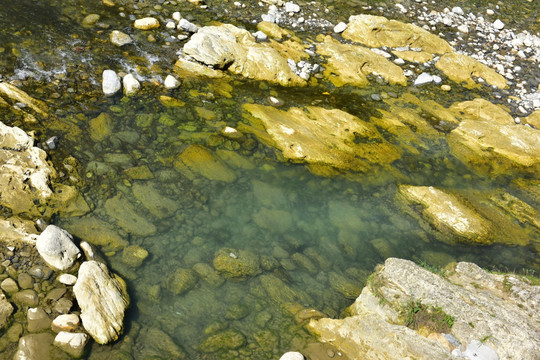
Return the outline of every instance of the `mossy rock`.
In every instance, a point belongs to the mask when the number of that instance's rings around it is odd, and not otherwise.
[[[148,251],[141,247],[137,245],[132,245],[124,248],[122,255],[122,261],[127,265],[133,267],[137,267],[141,266],[143,261],[149,256]]]
[[[229,279],[236,279],[241,280],[258,275],[261,271],[259,257],[250,251],[246,250],[239,250],[239,251],[229,248],[224,248],[216,252],[213,262],[214,268],[225,277]]]
[[[194,287],[198,280],[197,276],[192,270],[180,268],[168,277],[166,285],[167,289],[174,294],[177,295],[184,293]]]

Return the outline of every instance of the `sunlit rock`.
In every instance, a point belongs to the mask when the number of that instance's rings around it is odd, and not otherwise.
[[[105,96],[111,96],[117,93],[121,88],[121,84],[119,76],[112,70],[104,70],[102,76],[102,89]]]
[[[7,245],[14,242],[19,241],[27,242],[32,244],[36,242],[37,236],[37,231],[34,222],[27,220],[23,220],[15,217],[11,217],[6,219],[0,217],[0,243]]]
[[[128,245],[128,241],[118,233],[117,229],[107,222],[103,221],[92,215],[86,216],[87,217],[69,219],[61,222],[62,227],[63,227],[71,233],[81,239],[90,243],[101,247],[105,251],[116,251],[122,249]]]
[[[222,78],[226,75],[221,71],[212,69],[208,67],[198,63],[186,60],[187,59],[180,58],[175,64],[174,71],[182,78],[188,77],[201,76],[209,78]]]
[[[513,174],[525,174],[536,175],[540,173],[540,132],[527,126],[521,126],[513,124],[504,125],[492,121],[474,120],[465,120],[454,130],[450,134],[448,138],[451,154],[470,167],[481,173],[495,176]]]
[[[54,269],[62,271],[69,269],[80,256],[81,256],[80,251],[73,242],[73,237],[66,231],[54,225],[49,225],[38,237],[36,243],[36,248],[41,256],[47,264]]]
[[[534,126],[536,129],[540,130],[540,110],[537,110],[527,117],[522,120],[527,124]]]
[[[351,358],[396,360],[405,358],[432,359],[453,359],[448,342],[435,336],[421,336],[420,332],[404,326],[404,318],[401,314],[411,300],[420,301],[424,304],[439,308],[453,318],[450,330],[445,330],[459,342],[456,346],[465,349],[471,342],[480,340],[501,358],[533,358],[540,344],[537,334],[539,287],[530,285],[527,280],[514,275],[498,275],[486,272],[474,264],[461,262],[448,272],[446,278],[422,268],[410,261],[391,258],[373,274],[371,281],[349,309],[350,316],[337,320],[329,319],[311,320],[307,328],[322,341],[330,341],[345,355]],[[437,329],[426,331],[436,335]]]
[[[330,110],[318,107],[308,106],[304,109],[296,108],[291,108],[287,111],[279,110],[273,107],[253,104],[247,104],[243,106],[244,116],[252,125],[244,130],[254,133],[261,141],[282,151],[284,158],[293,162],[324,165],[333,167],[342,170],[367,171],[374,165],[386,166],[401,157],[401,150],[386,141],[372,124],[363,121],[356,117],[338,109]]]
[[[514,125],[514,120],[507,110],[500,105],[496,105],[482,98],[477,98],[471,101],[466,101],[458,103],[455,103],[448,109],[456,113],[454,114],[464,120],[478,120],[487,121],[503,125]]]
[[[133,206],[130,201],[120,194],[112,198],[108,199],[105,203],[105,209],[109,217],[116,219],[118,225],[127,232],[139,236],[147,236],[155,234],[157,231],[156,227]]]
[[[110,41],[115,45],[121,47],[125,45],[127,45],[133,42],[133,40],[129,35],[117,30],[113,30],[110,35]]]
[[[505,78],[489,67],[470,57],[469,56],[453,52],[448,54],[443,55],[435,65],[440,70],[453,81],[460,83],[465,83],[464,87],[474,87],[476,84],[472,77],[482,77],[487,83],[500,89],[504,89],[508,86]]]
[[[426,52],[433,54],[444,54],[452,51],[452,49],[446,41],[413,24],[409,24],[394,20],[389,20],[383,16],[363,15],[356,15],[349,18],[348,28],[341,34],[345,38],[357,42],[370,47],[381,47],[385,46],[394,48],[405,47],[418,48]]]
[[[410,207],[413,216],[421,216],[429,225],[434,227],[441,233],[445,235],[443,239],[453,244],[455,240],[467,243],[490,243],[492,240],[490,233],[492,229],[491,223],[455,196],[434,187],[400,185],[398,191],[399,195],[398,198],[405,202],[406,206]],[[418,214],[413,209],[420,207]]]
[[[226,278],[231,279],[244,280],[249,277],[257,275],[261,272],[260,265],[260,261],[258,256],[248,250],[237,250],[229,248],[223,248],[216,252],[213,263],[214,268]]]
[[[141,86],[139,82],[135,76],[131,74],[128,74],[124,76],[122,81],[123,85],[124,93],[127,96],[131,96],[137,93],[139,90]]]
[[[174,167],[184,175],[192,178],[196,175],[200,175],[210,180],[228,182],[233,182],[236,180],[236,176],[233,170],[228,167],[209,150],[202,146],[198,145],[189,145],[182,153],[178,155],[174,163]]]
[[[152,29],[159,28],[160,25],[158,20],[156,18],[150,17],[145,17],[147,18],[138,19],[134,21],[134,28],[141,30],[148,30]]]
[[[368,74],[380,76],[391,84],[407,85],[407,80],[401,68],[382,56],[365,47],[339,43],[329,36],[326,36],[322,44],[317,46],[317,52],[327,58],[327,62],[324,74],[334,85],[339,86],[347,85],[358,86],[365,86],[369,84],[367,77]]]
[[[73,333],[64,331],[60,331],[57,335],[54,340],[54,345],[58,347],[74,358],[80,358],[84,353],[85,347],[89,340],[89,336],[84,333]]]
[[[25,92],[19,89],[13,85],[6,82],[0,82],[0,96],[8,99],[13,102],[19,102],[25,104],[38,114],[44,118],[48,118],[48,114],[49,110],[47,106],[43,101],[35,99],[30,96]]]
[[[105,264],[94,261],[86,261],[80,266],[77,281],[73,289],[77,302],[81,310],[80,318],[86,331],[100,344],[105,344],[117,339],[122,332],[124,327],[123,321],[125,312],[129,304],[129,297],[127,291],[125,282],[117,276],[109,272]]]
[[[141,266],[143,262],[149,255],[148,251],[141,247],[137,245],[132,245],[125,248],[122,253],[122,261],[127,265],[135,268]]]
[[[287,59],[299,60],[299,56],[307,56],[307,54],[302,55],[298,48],[291,44],[286,45],[275,42],[270,44],[264,43],[257,43],[256,39],[246,30],[238,28],[232,25],[226,24],[219,26],[207,26],[200,29],[184,46],[184,54],[190,56],[199,62],[220,69],[227,69],[230,73],[238,74],[250,79],[265,80],[286,86],[305,85],[305,81],[293,72],[287,63]],[[284,53],[290,55],[285,58]]]

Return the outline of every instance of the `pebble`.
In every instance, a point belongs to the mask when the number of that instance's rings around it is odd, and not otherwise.
[[[457,27],[458,31],[459,31],[466,34],[469,33],[469,29],[467,25],[461,25]]]
[[[142,30],[148,30],[152,29],[159,28],[160,25],[158,20],[156,18],[150,17],[146,17],[148,18],[144,18],[135,20],[134,24],[134,28]]]
[[[264,21],[272,23],[275,23],[276,20],[274,15],[270,14],[263,14],[262,16],[261,14],[261,19]]]
[[[58,277],[58,281],[63,284],[69,286],[74,285],[77,279],[77,277],[73,275],[69,274],[63,274]]]
[[[494,11],[490,9],[487,9],[486,13],[488,14],[486,15],[494,15]]]
[[[464,12],[461,7],[454,7],[453,9],[452,7],[452,12],[458,15],[464,15]]]
[[[140,84],[138,80],[132,74],[128,74],[123,77],[123,82],[124,92],[126,96],[130,96],[136,94],[140,88]]]
[[[333,30],[335,34],[336,33],[340,33],[347,29],[348,25],[343,22],[341,22],[335,26]]]
[[[133,42],[132,38],[129,35],[117,30],[115,30],[111,32],[110,37],[110,41],[115,45],[120,47],[129,44]]]
[[[291,13],[296,13],[300,12],[300,6],[292,2],[288,2],[284,4],[285,13],[286,12],[288,13],[293,12]]]
[[[112,70],[104,70],[102,76],[102,89],[105,96],[111,96],[115,94],[120,90],[121,86],[120,80],[117,74]]]
[[[169,29],[173,30],[174,29],[176,28],[176,23],[173,21],[168,21],[166,24],[166,28]]]
[[[166,79],[165,77],[164,85],[166,89],[175,89],[179,87],[180,86],[180,82],[173,76],[171,75],[167,75]]]
[[[518,117],[517,116],[514,120],[514,121],[516,124],[520,124],[521,123],[521,119]]]
[[[400,58],[396,58],[394,61],[395,64],[400,65],[404,65],[405,63],[405,61],[404,60]]]
[[[192,33],[194,33],[198,32],[198,27],[194,24],[185,19],[181,19],[179,22],[178,28],[185,31]]]
[[[414,83],[415,86],[418,86],[430,83],[434,81],[434,80],[433,76],[427,73],[421,73],[417,78]]]
[[[57,136],[52,136],[54,137],[51,137],[45,141],[45,145],[51,150],[56,149],[56,148],[58,144],[59,140]]]
[[[297,352],[287,352],[281,356],[279,360],[303,360],[305,359],[303,355],[301,353]]]
[[[441,86],[441,89],[444,91],[449,91],[451,90],[451,86],[446,84],[445,84]]]
[[[178,23],[182,18],[181,13],[179,12],[174,12],[172,15],[172,19]]]
[[[497,30],[502,30],[505,26],[505,25],[501,20],[497,19],[493,24],[493,27]]]
[[[258,31],[253,34],[253,35],[257,41],[263,41],[267,40],[268,37],[267,36],[264,32],[260,31]]]

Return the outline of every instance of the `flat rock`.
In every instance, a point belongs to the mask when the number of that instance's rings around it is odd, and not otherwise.
[[[66,231],[54,225],[48,225],[46,229],[39,235],[36,244],[36,248],[40,255],[49,266],[57,270],[63,271],[64,270],[69,269],[80,256],[80,251],[73,242],[73,237]]]
[[[61,274],[57,279],[59,282],[65,285],[70,285],[68,286],[74,285],[77,279],[77,277],[73,275],[69,274]]]
[[[379,48],[385,46],[394,48],[401,47],[421,48],[423,50],[433,54],[443,54],[453,51],[448,43],[442,39],[415,25],[409,24],[394,20],[389,20],[383,16],[363,15],[350,16],[348,27],[342,34],[343,38],[371,47]]]
[[[117,30],[113,30],[110,35],[110,41],[115,45],[120,47],[129,44],[133,42],[133,40],[129,35]]]
[[[367,75],[376,75],[380,76],[391,84],[407,85],[407,79],[404,74],[402,69],[381,55],[375,53],[369,49],[361,46],[342,44],[336,41],[332,37],[327,36],[322,44],[317,46],[317,53],[328,58],[324,73],[327,78],[336,86],[350,85],[355,86],[365,86],[369,84]]]
[[[179,203],[166,195],[164,191],[160,191],[153,182],[135,182],[132,187],[133,195],[148,209],[150,213],[159,218],[166,218],[172,216],[179,208]]]
[[[435,65],[437,69],[441,70],[449,79],[458,83],[464,83],[464,86],[470,88],[476,86],[476,82],[471,76],[483,78],[487,83],[500,89],[503,89],[508,87],[506,79],[491,68],[466,55],[453,52],[444,55],[439,59]]]
[[[100,344],[105,344],[110,342],[116,340],[123,330],[123,321],[125,312],[129,304],[129,298],[124,280],[115,275],[110,273],[105,264],[94,261],[86,261],[80,267],[77,281],[73,289],[76,299],[81,310],[81,320],[86,331]]]
[[[452,155],[478,172],[495,176],[517,173],[534,175],[540,173],[540,132],[527,126],[518,126],[514,124],[501,124],[490,121],[483,121],[465,120],[448,135],[448,141]]]
[[[72,332],[78,329],[80,325],[80,319],[78,315],[74,314],[61,314],[55,318],[52,322],[51,327],[52,330],[57,333],[61,331],[65,331]]]
[[[458,103],[454,103],[449,109],[457,114],[455,115],[459,117],[463,120],[479,120],[492,122],[503,125],[514,125],[514,120],[510,113],[500,105],[496,105],[482,98],[477,98],[471,101],[466,101]]]
[[[75,358],[80,358],[84,353],[84,349],[89,340],[89,336],[84,333],[73,333],[64,331],[60,331],[57,335],[54,340],[53,344],[61,349],[71,356]]]
[[[114,251],[121,250],[129,244],[127,240],[119,234],[119,231],[112,225],[92,215],[84,217],[61,222],[62,226],[75,236],[94,245],[100,246],[105,251]]]
[[[232,170],[209,150],[202,146],[194,144],[187,147],[182,153],[178,155],[174,163],[175,168],[185,175],[192,178],[196,174],[201,175],[210,180],[228,182],[233,182],[236,180],[236,176],[233,170]]]
[[[241,280],[244,280],[249,277],[255,276],[261,273],[259,257],[250,251],[248,250],[237,250],[229,248],[224,248],[217,251],[214,258],[213,263],[215,270],[222,274],[225,278]]]
[[[429,359],[452,359],[451,350],[433,337],[422,336],[416,331],[402,325],[398,312],[411,298],[421,300],[423,304],[439,307],[447,314],[455,318],[449,333],[465,346],[480,341],[501,359],[534,359],[540,347],[540,340],[537,335],[537,324],[539,320],[540,286],[533,286],[526,280],[512,274],[500,275],[489,273],[474,264],[460,261],[445,279],[407,260],[389,258],[375,273],[371,285],[366,286],[349,310],[351,315],[341,320],[326,319],[311,320],[308,329],[317,335],[321,341],[330,341],[349,358],[376,359],[401,359],[406,358]]]
[[[27,319],[28,331],[34,333],[41,332],[50,328],[51,324],[51,320],[47,314],[43,309],[39,308],[29,308],[27,312]]]
[[[49,333],[41,333],[39,334],[32,334],[23,336],[19,339],[18,348],[12,360],[64,360],[71,359],[71,357],[53,346],[54,336]]]
[[[178,360],[185,359],[187,356],[184,350],[166,333],[160,329],[152,327],[151,329],[146,328],[142,328],[137,339],[137,343],[146,344],[142,349],[142,358],[147,359],[155,358],[180,359]]]
[[[115,197],[108,199],[105,203],[105,210],[109,216],[117,220],[118,225],[127,232],[139,236],[147,236],[155,234],[157,231],[156,227],[147,219],[139,213],[131,203],[126,198],[121,195],[116,195]]]
[[[253,104],[247,104],[243,106],[244,116],[253,126],[241,130],[252,132],[263,142],[280,150],[285,159],[293,162],[327,166],[333,167],[341,170],[368,171],[374,165],[386,166],[400,158],[401,154],[400,150],[386,141],[373,125],[343,111],[336,109],[332,110],[311,106],[303,108],[291,108],[287,111],[279,110],[273,107]]]
[[[287,86],[304,85],[307,83],[292,71],[287,62],[288,57],[298,62],[300,57],[306,57],[301,44],[292,42],[279,43],[275,42],[267,43],[258,43],[251,33],[246,30],[238,28],[229,24],[218,26],[207,26],[198,30],[183,47],[184,54],[190,56],[199,62],[218,69],[226,69],[230,72],[250,79],[263,80]]]

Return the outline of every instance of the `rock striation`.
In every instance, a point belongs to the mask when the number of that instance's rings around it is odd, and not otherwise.
[[[325,318],[310,321],[308,329],[319,337],[321,341],[330,342],[346,355],[355,359],[401,359],[405,358],[428,359],[451,359],[455,356],[471,354],[480,342],[500,359],[534,359],[540,348],[537,326],[539,320],[540,286],[533,286],[525,279],[512,274],[500,275],[489,273],[472,263],[460,262],[446,272],[446,277],[431,272],[407,260],[390,258],[375,271],[370,284],[364,288],[361,294],[349,309],[350,316],[337,320]],[[421,300],[423,304],[439,307],[447,314],[453,317],[453,325],[448,335],[420,329],[416,331],[402,325],[400,313],[411,299]]]
[[[124,280],[115,275],[110,273],[105,264],[95,261],[85,261],[80,267],[78,274],[78,278],[73,290],[81,311],[80,317],[84,328],[92,337],[97,343],[104,344],[116,340],[123,330],[123,320],[125,312],[129,304],[129,298]]]

